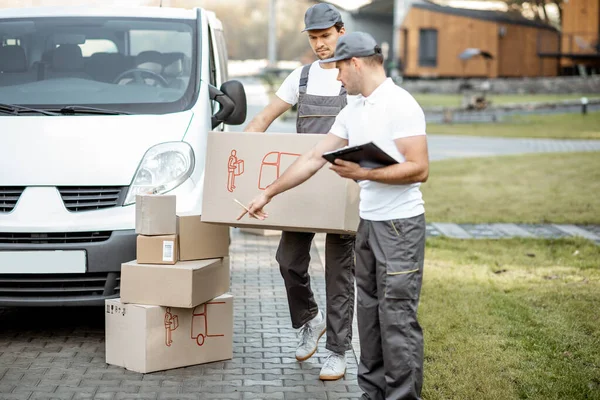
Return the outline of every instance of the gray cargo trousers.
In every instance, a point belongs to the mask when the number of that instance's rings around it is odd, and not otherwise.
[[[354,309],[354,251],[355,235],[327,234],[325,254],[326,312],[327,339],[326,348],[331,351],[342,353],[351,348],[352,334],[352,325]],[[309,270],[311,244],[315,234],[302,232],[289,232],[283,231],[276,256],[285,285],[293,328],[298,329],[317,315],[318,309],[311,286]]]
[[[367,400],[389,400],[420,399],[423,379],[423,334],[417,319],[417,311],[422,283],[426,229],[424,214],[416,217],[385,221],[370,221],[361,219],[356,238],[356,260],[357,314],[361,353],[358,371],[358,384],[365,393]]]

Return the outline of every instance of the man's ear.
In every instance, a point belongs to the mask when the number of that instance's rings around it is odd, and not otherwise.
[[[345,34],[346,32],[345,27],[341,27],[340,31],[339,32],[340,36]]]
[[[356,57],[352,57],[350,60],[350,61],[353,66],[355,70],[360,70],[361,65],[360,64],[359,58]]]

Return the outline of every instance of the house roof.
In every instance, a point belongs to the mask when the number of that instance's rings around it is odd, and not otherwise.
[[[412,5],[413,7],[430,11],[435,12],[483,20],[534,27],[556,31],[551,25],[538,21],[531,20],[517,13],[487,10],[480,10],[460,8],[439,5],[428,0],[415,0]],[[394,0],[373,0],[372,2],[362,7],[355,12],[356,14],[384,16],[393,16],[394,6]]]

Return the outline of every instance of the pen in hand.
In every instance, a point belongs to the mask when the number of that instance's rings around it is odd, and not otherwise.
[[[246,212],[247,213],[251,216],[257,219],[259,219],[256,215],[251,212],[250,211],[245,205],[236,199],[233,199],[236,203],[242,207]],[[239,220],[245,213],[238,217]]]

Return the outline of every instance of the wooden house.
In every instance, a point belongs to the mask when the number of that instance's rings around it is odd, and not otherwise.
[[[557,47],[560,39],[558,30],[544,23],[533,21],[518,14],[496,11],[467,9],[444,6],[425,0],[415,0],[407,13],[402,26],[399,54],[404,77],[454,78],[459,77],[523,77],[556,76],[559,71],[559,61],[554,57],[540,57],[538,48],[541,38],[547,47]],[[350,14],[349,31],[362,30],[372,33],[379,42],[385,41],[392,45],[394,4],[394,0],[375,0]],[[474,57],[465,60],[459,57],[466,49],[478,49],[492,58]]]
[[[560,66],[563,74],[581,73],[592,70],[600,73],[600,0],[563,0],[561,39],[557,44],[546,42],[540,39],[540,54],[546,58],[560,60]]]
[[[537,49],[539,37],[544,37],[548,43],[558,43],[559,37],[557,30],[545,24],[532,21],[521,16],[498,11],[482,11],[441,6],[431,3],[424,2],[413,5],[404,20],[400,53],[401,57],[404,61],[404,76],[433,77],[522,77],[555,76],[558,72],[558,64],[555,59],[539,57]],[[475,57],[468,59],[462,59],[458,56],[469,48],[479,49],[491,55],[492,59],[481,57]]]

